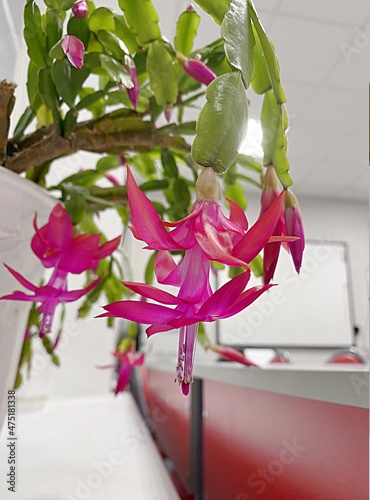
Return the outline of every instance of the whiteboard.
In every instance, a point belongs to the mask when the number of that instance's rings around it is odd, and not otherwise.
[[[279,262],[272,282],[277,284],[258,298],[251,306],[233,317],[218,321],[217,327],[218,343],[228,345],[250,347],[346,347],[353,344],[352,300],[350,287],[346,244],[342,243],[311,241],[306,244],[300,276],[296,274],[291,257],[283,247],[280,251]],[[222,270],[217,275],[218,287],[229,279],[227,270]],[[252,276],[247,288],[260,284],[262,279]]]

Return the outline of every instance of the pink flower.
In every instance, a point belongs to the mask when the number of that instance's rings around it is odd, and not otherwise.
[[[299,274],[302,262],[303,253],[305,246],[305,240],[303,224],[300,208],[297,198],[291,190],[287,190],[284,202],[284,211],[286,230],[287,235],[297,237],[297,239],[288,243],[296,271]]]
[[[127,88],[127,93],[130,100],[135,110],[137,109],[138,102],[139,96],[139,84],[138,80],[136,67],[134,62],[132,58],[128,56],[125,56],[125,66],[131,78],[133,84],[133,88]]]
[[[262,215],[267,211],[277,198],[280,195],[277,187],[277,177],[273,166],[269,164],[266,168],[264,179],[264,187],[261,196],[261,210],[260,214]],[[277,241],[266,246],[264,250],[263,266],[263,272],[264,284],[268,284],[272,279],[275,271],[279,256],[281,243]],[[284,219],[282,214],[277,223],[273,233],[274,236],[279,236],[285,233],[285,226]]]
[[[72,5],[72,12],[75,17],[79,18],[83,18],[87,15],[88,11],[88,6],[85,0],[79,0]]]
[[[84,55],[84,50],[85,50],[83,42],[78,38],[72,35],[65,35],[61,42],[61,46],[68,59],[72,65],[78,69],[81,69],[83,65]]]
[[[145,353],[138,353],[132,345],[122,353],[120,351],[118,347],[113,354],[118,361],[118,373],[117,382],[115,390],[116,395],[120,392],[124,392],[130,380],[131,375],[131,371],[134,366],[139,366],[143,364]],[[115,365],[108,365],[98,368],[115,368]]]
[[[59,303],[65,303],[77,300],[94,288],[100,280],[99,278],[83,289],[70,291],[67,290],[67,273],[56,269],[48,283],[44,286],[38,287],[30,282],[19,273],[10,267],[4,264],[9,271],[26,289],[33,293],[29,295],[21,291],[16,291],[9,295],[2,296],[0,300],[14,300],[34,302],[41,302],[37,312],[42,313],[42,320],[39,334],[41,338],[46,334],[51,333],[53,319],[56,308]]]
[[[208,85],[218,76],[214,72],[201,61],[197,59],[187,58],[183,55],[177,52],[176,57],[178,61],[182,66],[184,70],[189,76],[193,78],[200,83]]]
[[[244,290],[250,278],[250,272],[248,264],[270,240],[271,235],[281,214],[284,192],[280,195],[265,214],[247,232],[248,224],[247,219],[239,206],[230,200],[231,211],[229,219],[223,214],[219,199],[219,190],[216,176],[212,168],[204,168],[197,181],[197,199],[189,216],[180,221],[172,223],[161,221],[153,205],[140,190],[128,167],[127,190],[133,226],[131,229],[135,237],[146,242],[147,248],[159,250],[155,264],[155,271],[158,282],[179,287],[177,296],[152,286],[141,283],[123,282],[126,286],[146,299],[153,300],[160,304],[140,301],[121,301],[110,304],[104,307],[107,312],[100,316],[122,317],[137,322],[151,325],[146,331],[148,336],[158,332],[180,328],[177,372],[177,378],[182,387],[183,393],[188,394],[192,378],[193,362],[198,322],[203,321],[211,321],[228,317],[238,313],[259,297],[271,285],[254,287],[248,290]],[[242,266],[248,270],[231,280],[218,290],[213,292],[209,281],[211,260],[234,266]],[[175,263],[167,250],[185,250],[185,254],[179,264]],[[165,227],[175,228],[168,232]]]
[[[111,254],[118,247],[120,240],[120,236],[99,246],[101,235],[87,233],[73,237],[73,225],[68,213],[61,204],[57,204],[53,209],[50,215],[48,223],[40,228],[37,225],[37,213],[34,220],[34,226],[36,233],[32,239],[31,244],[32,250],[41,261],[45,268],[53,267],[57,267],[61,270],[73,273],[78,274],[89,269],[95,270],[100,260]]]

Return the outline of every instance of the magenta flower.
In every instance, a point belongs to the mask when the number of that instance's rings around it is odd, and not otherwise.
[[[197,326],[200,321],[211,321],[228,317],[238,313],[259,297],[269,286],[259,286],[244,290],[251,276],[248,264],[270,240],[271,235],[282,212],[283,192],[266,213],[247,231],[248,223],[244,214],[238,205],[231,201],[230,219],[223,214],[219,199],[219,189],[215,173],[212,168],[204,168],[197,181],[197,199],[189,216],[180,221],[172,223],[161,221],[153,205],[137,186],[128,167],[127,182],[127,190],[133,226],[131,229],[135,237],[146,242],[147,248],[159,250],[155,264],[155,271],[158,282],[179,287],[177,296],[152,286],[141,283],[124,282],[126,286],[146,299],[151,299],[158,303],[138,301],[121,301],[110,304],[104,307],[107,312],[100,316],[122,317],[137,322],[151,325],[146,330],[148,336],[158,332],[180,328],[177,372],[177,378],[182,387],[183,393],[188,394],[192,377],[193,361],[197,332]],[[233,266],[242,266],[248,270],[231,280],[214,293],[209,282],[210,264],[212,260]],[[167,250],[185,250],[185,254],[179,264],[175,263]],[[165,226],[175,229],[167,231]]]
[[[297,237],[299,238],[288,243],[293,260],[295,268],[298,274],[300,272],[305,244],[305,240],[302,217],[298,201],[292,190],[287,190],[284,202],[284,211],[286,230],[287,235]]]
[[[73,35],[65,35],[61,42],[61,46],[68,59],[72,65],[78,69],[81,69],[83,65],[84,55],[84,50],[85,50],[83,42],[78,38]]]
[[[48,223],[40,228],[37,225],[37,214],[34,220],[34,226],[36,233],[32,239],[31,244],[32,250],[41,261],[44,267],[58,267],[60,270],[78,274],[89,269],[95,270],[100,260],[110,255],[118,247],[120,240],[120,236],[99,246],[101,235],[87,233],[74,237],[73,232],[74,228],[72,222],[68,213],[61,204],[57,204],[53,209],[50,215]]]
[[[177,52],[176,57],[178,61],[182,66],[184,70],[189,76],[193,78],[200,83],[208,86],[217,76],[213,71],[200,60],[191,58],[187,58],[183,55]]]
[[[139,89],[140,91],[139,85],[136,67],[134,62],[132,58],[126,55],[125,58],[125,66],[131,78],[133,84],[133,88],[127,88],[127,93],[130,100],[135,110],[137,109],[138,102],[139,96]]]
[[[88,6],[85,0],[79,0],[72,5],[72,12],[75,17],[79,18],[83,18],[87,15],[88,11]]]
[[[10,267],[4,264],[9,271],[26,289],[33,293],[29,295],[21,291],[16,291],[11,294],[0,297],[0,300],[14,300],[34,302],[42,302],[38,308],[38,312],[42,313],[42,318],[39,335],[42,339],[45,334],[51,333],[53,319],[56,308],[59,303],[65,303],[77,300],[87,293],[97,285],[101,278],[94,281],[84,289],[69,291],[67,289],[67,273],[56,269],[53,274],[47,285],[38,287],[30,282],[19,273]]]
[[[277,177],[273,166],[269,164],[266,168],[264,179],[264,187],[261,196],[261,210],[260,214],[262,215],[267,211],[277,198],[279,194],[277,187]],[[263,265],[263,272],[264,284],[268,284],[272,279],[275,271],[279,256],[281,243],[277,241],[266,246],[264,250]],[[280,236],[285,233],[285,226],[284,219],[282,214],[277,223],[273,233],[274,236]]]
[[[124,392],[130,380],[131,375],[131,371],[134,366],[141,366],[144,361],[145,353],[138,353],[135,349],[133,345],[130,345],[122,354],[118,347],[113,354],[118,361],[118,372],[117,381],[115,389],[116,396],[119,392]],[[109,368],[111,369],[116,368],[116,365],[112,365],[100,366],[97,368]]]

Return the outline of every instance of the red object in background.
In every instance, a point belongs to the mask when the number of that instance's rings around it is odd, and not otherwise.
[[[204,409],[204,489],[207,500],[369,500],[368,476],[369,464],[368,444],[369,422],[367,409],[272,393],[208,380],[203,380]],[[177,486],[182,498],[186,499],[186,492],[190,490],[190,400],[180,394],[169,373],[150,369],[146,371],[147,393],[150,411],[160,447],[174,464],[177,474],[173,474],[175,485],[179,479],[181,488]]]
[[[287,363],[291,363],[290,353],[286,352],[281,353],[277,352],[275,356],[270,362],[271,363],[283,363],[283,364]]]
[[[368,470],[369,463],[367,438],[369,427],[367,409],[346,406],[284,395],[204,380],[204,407],[207,417],[204,421],[205,493],[209,500],[222,500],[226,499],[243,500],[346,500],[350,499],[368,500]]]
[[[341,350],[335,352],[328,361],[328,363],[345,363],[368,364],[369,362],[368,358],[366,358],[365,354],[361,351],[354,347],[350,348]]]

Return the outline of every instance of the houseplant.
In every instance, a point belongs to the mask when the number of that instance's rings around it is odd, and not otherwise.
[[[48,338],[57,304],[85,295],[86,299],[80,310],[82,316],[105,293],[109,302],[103,314],[111,322],[114,317],[122,317],[137,323],[152,323],[147,334],[180,328],[177,378],[185,395],[189,392],[198,324],[237,313],[270,287],[282,242],[289,246],[296,270],[300,268],[304,243],[302,224],[298,203],[291,190],[286,135],[288,119],[275,51],[261,24],[252,2],[245,0],[198,0],[196,5],[209,14],[220,27],[220,38],[201,49],[193,51],[193,42],[201,20],[192,4],[179,17],[173,44],[162,36],[154,6],[150,0],[118,0],[117,13],[88,1],[45,0],[43,4],[28,0],[24,12],[24,35],[30,59],[27,86],[30,103],[17,124],[12,139],[7,136],[13,97],[4,84],[1,89],[3,108],[0,140],[3,167],[25,176],[52,193],[60,202],[42,227],[35,218],[35,232],[31,243],[33,251],[52,275],[42,284],[31,283],[12,268],[10,272],[29,292],[10,291],[2,299],[36,302],[39,308],[32,307],[20,364],[29,363],[31,341],[38,333],[54,362],[56,342]],[[131,223],[133,234],[155,252],[149,262],[146,275],[148,284],[122,281],[119,263],[112,254],[119,244],[118,239],[104,241],[93,215],[109,207],[116,210],[126,228]],[[249,88],[264,98],[261,113],[263,164],[237,152],[247,132]],[[56,185],[49,185],[48,174],[55,160],[80,150],[103,154],[94,168],[69,175]],[[244,213],[246,203],[243,186],[246,181],[262,189],[260,218],[250,229]],[[130,337],[119,345],[116,352],[121,374],[117,388],[122,388],[127,377],[127,368],[139,361]],[[210,267],[230,265],[230,281],[218,291],[212,290],[209,281]],[[68,289],[68,274],[86,272],[87,288],[73,292]],[[264,276],[264,285],[246,290],[251,270]],[[177,296],[150,285],[155,276],[158,282],[178,286]],[[188,110],[204,103],[196,122],[186,120]],[[127,183],[120,185],[112,170],[127,169]],[[219,201],[227,195],[231,215],[224,214]],[[102,187],[98,181],[104,177],[110,180],[112,187]],[[133,292],[143,296],[141,301],[127,299]],[[148,197],[152,193],[162,195],[153,204]],[[132,171],[142,178],[136,181]],[[224,185],[220,191],[217,179]],[[176,252],[176,261],[169,252]]]

